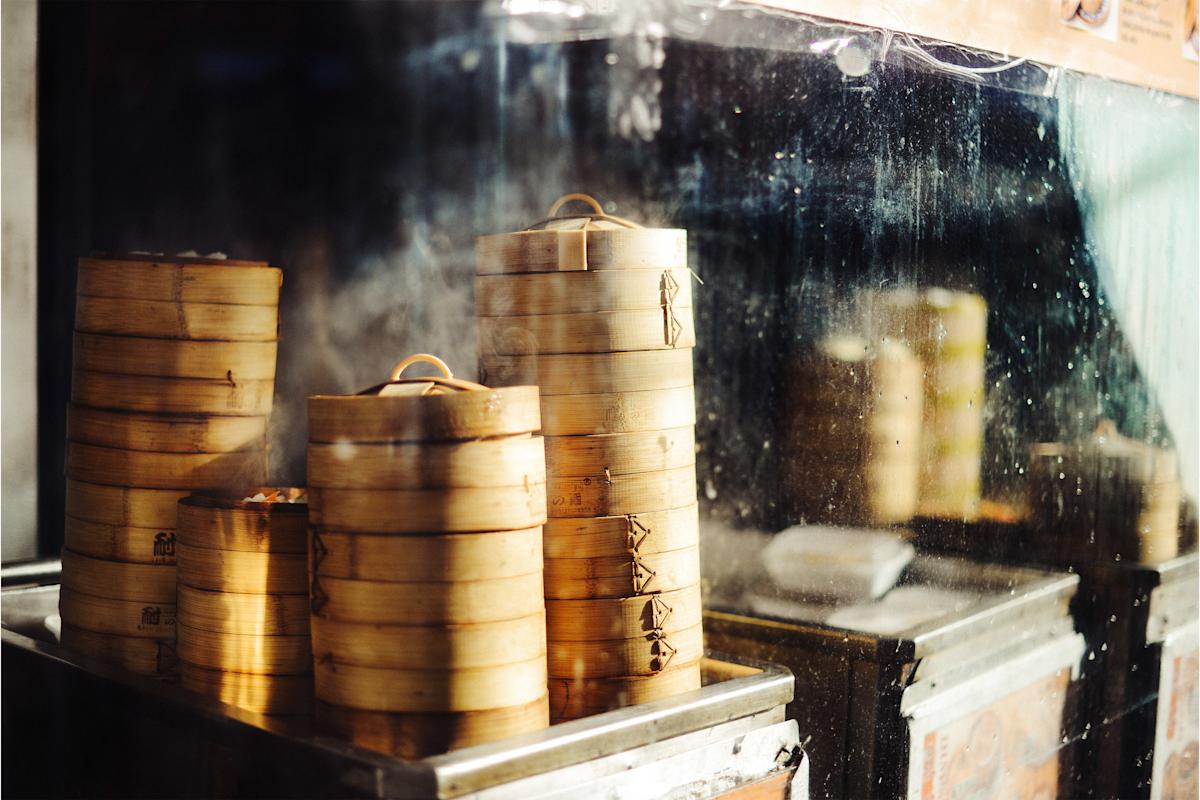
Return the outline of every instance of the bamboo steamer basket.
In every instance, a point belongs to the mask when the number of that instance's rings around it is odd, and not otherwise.
[[[691,275],[686,269],[644,270],[629,270],[617,269],[478,276],[475,280],[475,313],[481,317],[498,317],[555,314],[579,314],[667,308],[690,308],[692,304]]]
[[[548,638],[556,642],[588,641],[629,639],[654,633],[674,634],[702,624],[702,608],[700,586],[696,584],[682,589],[632,597],[593,599],[548,600],[546,604]]]
[[[181,684],[184,689],[210,697],[224,703],[262,714],[303,714],[311,712],[313,704],[313,678],[309,675],[275,675],[213,670],[184,662],[180,663]]]
[[[695,466],[695,447],[694,428],[689,426],[665,430],[589,436],[545,437],[545,457],[547,471],[557,478],[574,477],[608,477],[633,473],[647,473]]]
[[[260,261],[174,256],[151,256],[130,255],[119,257],[80,257],[78,264],[77,296],[100,297],[190,303],[206,303],[278,306],[283,271]]]
[[[325,529],[384,534],[411,534],[427,532],[461,532],[523,529],[541,525],[546,519],[546,484],[476,488],[424,490],[358,489],[330,489],[309,487],[310,520],[313,525]]]
[[[611,557],[549,559],[545,561],[545,595],[547,599],[617,598],[662,591],[672,591],[696,584],[700,581],[699,555],[697,546],[686,549],[652,554],[635,554]]]
[[[309,599],[307,594],[245,594],[197,589],[180,583],[178,587],[177,622],[191,629],[230,635],[289,636],[307,636],[310,631]]]
[[[188,495],[188,491],[122,487],[93,484],[68,478],[66,482],[65,514],[70,518],[120,526],[173,530],[176,525],[177,502]]]
[[[693,387],[692,353],[686,349],[602,353],[525,355],[500,355],[485,353],[481,356],[481,379],[495,385],[536,384],[542,397],[561,395],[612,394]]]
[[[71,401],[92,408],[162,414],[193,415],[267,416],[271,411],[274,388],[274,380],[243,380],[235,383],[229,381],[119,374],[96,372],[76,368],[72,374]]]
[[[672,429],[695,424],[695,401],[692,386],[667,389],[626,392],[546,396],[542,398],[542,424],[544,435],[551,436],[594,435]]]
[[[490,488],[496,485],[497,474],[507,476],[513,484],[544,484],[546,479],[545,458],[541,437],[519,435],[505,438],[473,441],[417,443],[413,442],[313,444],[308,447],[308,474],[311,484],[325,488],[367,489],[382,486],[392,489]]]
[[[476,275],[617,269],[622,270],[645,269],[661,270],[686,268],[687,258],[686,231],[674,229],[647,229],[629,221],[605,213],[597,201],[584,194],[568,194],[556,201],[547,214],[547,219],[519,232],[481,236],[475,240]],[[556,216],[566,204],[576,201],[590,205],[593,213],[577,216]]]
[[[274,342],[278,334],[278,310],[276,305],[242,305],[223,303],[201,303],[98,297],[79,295],[76,303],[75,330],[81,333],[182,340]]]
[[[549,723],[548,695],[544,695],[531,703],[479,711],[452,713],[392,713],[340,707],[317,701],[316,716],[318,730],[349,740],[353,744],[400,758],[417,759],[545,728]]]
[[[621,556],[636,553],[649,554],[678,550],[699,545],[698,505],[693,503],[683,507],[661,511],[603,517],[573,518],[553,518],[548,520],[543,530],[543,553],[547,559],[559,559]]]
[[[211,549],[191,547],[180,541],[177,546],[178,583],[195,588],[244,594],[305,594],[308,590],[308,560],[306,554]]]
[[[275,375],[277,348],[276,342],[223,341],[152,338],[78,333],[74,333],[73,363],[77,368],[98,372],[168,377],[215,379],[235,382],[246,379],[271,380]]]
[[[131,672],[148,676],[171,677],[178,672],[178,661],[175,650],[173,633],[169,638],[160,639],[118,636],[85,630],[63,622],[60,643],[66,649],[104,661],[114,663]]]
[[[144,601],[118,600],[88,595],[63,587],[60,592],[59,609],[64,623],[83,630],[126,637],[141,638],[169,639],[174,635],[176,612],[176,603],[148,603]]]
[[[615,640],[569,641],[548,641],[548,674],[553,677],[588,677],[592,678],[650,676],[659,674],[676,662],[684,664],[698,662],[703,655],[703,636],[701,624],[670,634],[656,632],[639,637]]]
[[[691,309],[670,306],[658,309],[568,314],[546,314],[535,316],[478,317],[477,328],[481,352],[510,355],[619,352],[687,348],[695,347],[695,328]]]
[[[244,492],[230,493],[198,493],[181,500],[178,507],[178,525],[179,543],[190,548],[236,551],[264,554],[292,554],[304,556],[308,553],[308,512],[305,489],[291,487],[280,488],[260,486]],[[244,498],[276,492],[281,499],[272,501],[252,501]],[[303,586],[297,591],[306,591]]]
[[[314,616],[345,621],[382,624],[433,625],[464,625],[503,621],[532,615],[543,611],[543,581],[541,571],[527,575],[489,580],[448,582],[385,582],[322,578],[312,586],[312,607]]]
[[[177,628],[177,652],[181,661],[187,664],[214,670],[267,675],[305,675],[312,673],[312,656],[309,637],[305,635],[284,635],[230,634],[189,628],[181,624]]]
[[[679,664],[655,675],[611,678],[553,677],[549,680],[551,722],[556,723],[604,712],[629,705],[645,703],[699,689],[701,685],[700,661],[690,664]]]
[[[471,581],[514,577],[542,572],[542,528],[534,527],[520,530],[438,535],[379,535],[313,530],[314,571],[317,576],[370,581],[430,581],[434,582]]]
[[[174,530],[113,525],[82,520],[66,516],[64,546],[73,552],[96,559],[133,563],[174,565],[176,537]]]
[[[318,698],[331,704],[374,711],[413,712],[477,711],[532,703],[544,695],[547,677],[545,655],[539,655],[532,659],[499,666],[465,669],[436,668],[413,670],[379,669],[319,660],[315,662],[314,683]]]
[[[607,516],[666,510],[692,504],[697,501],[694,465],[661,471],[593,477],[552,477],[547,486],[549,512],[552,517],[580,517]]]
[[[262,449],[247,450],[230,453],[163,453],[102,447],[74,442],[67,442],[66,473],[68,478],[89,483],[164,489],[188,489],[255,484],[265,480],[267,468],[266,452]]]
[[[83,594],[111,599],[143,601],[147,603],[170,604],[175,603],[176,565],[168,565],[123,563],[91,558],[63,549],[62,554],[62,588]]]
[[[449,669],[472,669],[498,666],[531,660],[546,655],[546,623],[544,613],[540,612],[524,617],[481,624],[441,626],[385,625],[346,622],[315,617],[312,624],[313,655],[315,659],[382,669],[417,670],[439,665]]]
[[[67,438],[71,441],[102,447],[163,453],[225,453],[266,447],[267,416],[168,416],[111,411],[70,404],[67,413]]]

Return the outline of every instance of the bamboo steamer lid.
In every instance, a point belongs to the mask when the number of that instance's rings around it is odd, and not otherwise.
[[[532,659],[505,665],[467,669],[436,668],[417,670],[379,669],[318,660],[315,664],[314,681],[317,698],[330,704],[375,711],[414,712],[475,711],[533,703],[546,693],[546,656],[539,655]]]
[[[695,331],[691,307],[672,307],[657,309],[569,314],[548,314],[533,316],[477,317],[477,330],[481,352],[510,355],[619,352],[690,348],[695,347]]]
[[[82,333],[183,340],[274,342],[278,335],[278,308],[273,305],[242,305],[222,303],[199,303],[82,296],[76,301],[75,330]]]
[[[692,304],[691,274],[684,268],[662,270],[592,270],[527,274],[487,275],[475,277],[475,308],[478,317],[497,317],[554,314],[577,314],[667,308],[690,308]]]
[[[198,589],[181,584],[178,588],[177,620],[180,625],[195,629],[235,635],[292,636],[308,635],[310,630],[309,598],[307,594],[244,594]]]
[[[312,673],[312,656],[309,637],[305,635],[249,635],[222,633],[189,628],[181,624],[177,628],[177,654],[184,663],[215,670],[270,675],[305,675]]]
[[[169,639],[174,635],[176,612],[176,603],[148,603],[144,601],[117,600],[87,595],[64,587],[60,590],[59,607],[61,617],[65,623],[84,630],[127,637],[142,638]]]
[[[246,491],[217,493],[207,492],[194,494],[180,501],[178,509],[178,536],[180,544],[193,548],[304,555],[308,552],[308,513],[306,492],[303,488],[259,486]],[[261,501],[247,500],[260,494],[274,499]]]
[[[275,378],[277,347],[276,342],[219,341],[153,338],[89,334],[76,332],[74,336],[73,363],[77,368],[98,372],[169,377],[216,379],[234,382],[246,379],[266,380]]]
[[[67,414],[67,440],[103,447],[164,453],[224,453],[266,447],[267,416],[169,416],[111,411],[69,404]]]
[[[548,436],[590,435],[671,429],[695,424],[695,401],[692,386],[660,390],[547,396],[542,398],[542,432]]]
[[[309,440],[313,443],[423,442],[489,438],[534,433],[541,427],[537,386],[520,386],[492,389],[470,382],[455,379],[443,361],[427,354],[417,354],[402,361],[394,369],[390,381],[351,396],[313,396],[308,400]],[[417,362],[432,363],[444,373],[441,378],[401,379],[404,369]]]
[[[577,517],[608,516],[665,510],[689,505],[697,501],[694,466],[688,466],[654,472],[591,477],[561,477],[553,474],[547,485],[549,514],[554,517]]]
[[[546,559],[585,558],[626,555],[636,551],[645,554],[677,550],[699,545],[698,505],[694,503],[683,507],[661,511],[603,517],[548,519],[543,529],[543,552]]]
[[[175,564],[175,530],[114,525],[86,521],[67,516],[65,520],[65,532],[64,545],[68,549],[79,554],[103,560],[152,564]]]
[[[302,714],[311,712],[313,703],[313,678],[309,675],[273,675],[214,670],[182,662],[179,667],[182,687],[192,692],[210,697],[224,703],[262,714]]]
[[[686,267],[687,255],[686,231],[674,229],[647,229],[623,219],[605,214],[597,201],[585,194],[567,194],[552,205],[545,220],[519,232],[481,236],[475,240],[476,275],[615,269],[678,269]],[[591,206],[592,214],[558,217],[558,213],[568,202],[580,201]]]
[[[658,632],[673,634],[701,624],[702,610],[700,586],[696,584],[682,589],[632,597],[593,599],[547,600],[546,605],[548,639],[557,642],[627,639]]]
[[[551,678],[648,676],[659,674],[675,663],[694,663],[703,656],[703,636],[701,624],[669,634],[656,632],[639,637],[614,640],[566,641],[548,641],[548,673]]]
[[[434,582],[483,580],[527,575],[542,571],[542,528],[534,527],[524,529],[478,533],[410,536],[360,534],[313,529],[313,567],[317,576],[383,582],[429,581]]]
[[[261,449],[237,451],[230,453],[163,453],[102,447],[74,442],[67,442],[66,473],[69,478],[90,483],[165,489],[187,489],[254,484],[265,480],[267,468],[266,452]]]
[[[549,725],[549,709],[548,696],[544,695],[531,703],[481,711],[461,712],[393,713],[349,708],[316,702],[317,729],[348,740],[355,745],[405,759],[422,758],[542,729]]]
[[[580,477],[607,477],[637,473],[647,473],[695,466],[695,439],[692,425],[666,430],[588,436],[550,437],[545,438],[545,458],[547,470],[557,478]]]
[[[485,353],[481,356],[481,379],[495,385],[536,384],[542,397],[560,395],[608,394],[669,389],[690,388],[693,384],[692,354],[689,348],[605,353],[525,355],[500,355]]]
[[[691,664],[680,664],[652,676],[620,677],[615,678],[555,677],[549,679],[551,720],[555,723],[600,713],[621,707],[649,702],[701,688],[700,662]]]
[[[121,526],[156,528],[163,530],[173,530],[176,525],[176,510],[178,501],[188,495],[189,491],[121,487],[93,484],[68,478],[66,482],[66,515],[71,518]]]
[[[70,399],[75,403],[101,409],[165,414],[194,415],[268,416],[272,408],[274,380],[245,380],[235,383],[229,381],[115,374],[89,371],[76,368],[73,373]]]
[[[151,676],[171,676],[177,672],[178,665],[173,634],[164,639],[118,636],[85,630],[63,622],[60,644],[66,649],[104,661],[114,663],[131,672]]]
[[[526,575],[489,580],[449,582],[384,582],[321,578],[312,584],[312,613],[323,618],[366,623],[406,625],[474,624],[526,617],[544,610],[542,573],[537,572]]]
[[[479,624],[439,626],[385,625],[346,622],[314,617],[312,630],[313,654],[316,659],[383,669],[425,669],[437,664],[448,669],[469,669],[505,665],[543,657],[546,653],[546,625],[544,613],[539,612],[525,617]]]
[[[524,529],[541,525],[546,519],[545,484],[530,484],[525,486],[502,486],[487,488],[412,490],[327,489],[310,487],[310,522],[319,528],[366,533],[387,533],[410,534],[428,532],[462,532]]]
[[[97,597],[170,604],[175,602],[176,565],[168,565],[120,563],[91,558],[63,549],[62,554],[62,588]]]
[[[691,547],[686,549],[659,553],[605,557],[562,559],[546,559],[545,564],[545,595],[547,599],[617,598],[662,591],[670,591],[697,584],[700,579],[698,547]]]
[[[191,547],[180,541],[177,546],[178,583],[196,588],[245,594],[304,594],[309,590],[307,554],[268,552],[258,552]]]
[[[384,487],[393,489],[489,488],[495,486],[499,475],[510,485],[546,483],[545,457],[541,438],[522,434],[506,438],[460,442],[416,443],[412,442],[311,444],[308,449],[308,478],[313,487],[365,489]]]
[[[201,257],[128,255],[117,257],[80,257],[78,264],[77,296],[166,301],[182,303],[226,303],[273,306],[278,304],[283,272],[260,261],[205,258]]]

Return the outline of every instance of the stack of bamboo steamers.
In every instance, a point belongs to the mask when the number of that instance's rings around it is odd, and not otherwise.
[[[323,728],[365,746],[410,759],[542,728],[548,724],[541,529],[546,517],[545,465],[536,386],[493,389],[453,378],[443,361],[419,354],[397,364],[390,382],[353,396],[318,396],[309,399],[308,474],[311,524],[311,619],[318,721]],[[415,361],[432,362],[443,376],[405,380],[402,373]]]
[[[66,646],[152,676],[173,672],[176,605],[176,503],[194,490],[257,485],[266,480],[266,422],[272,406],[281,272],[264,263],[200,258],[125,257],[120,259],[82,258],[79,263],[71,402],[67,415],[67,488],[61,600],[62,638]]]
[[[475,248],[477,318],[483,380],[493,385],[536,383],[540,389],[549,503],[544,545],[549,677],[552,719],[565,720],[699,688],[702,648],[691,348],[695,344],[685,230],[647,229],[607,214],[587,195],[567,195],[552,207],[547,221],[520,232],[480,237]],[[590,204],[592,214],[555,217],[571,200]]]

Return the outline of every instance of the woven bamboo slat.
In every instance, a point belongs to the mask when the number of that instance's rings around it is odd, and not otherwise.
[[[225,634],[251,636],[307,636],[310,630],[309,598],[307,594],[244,594],[198,589],[181,584],[178,587],[177,619],[179,624],[193,629]]]
[[[548,509],[550,517],[583,517],[608,516],[666,510],[689,505],[697,501],[695,467],[690,465],[673,469],[632,474],[601,475],[594,477],[561,477],[553,473],[547,484]]]
[[[659,674],[675,663],[687,664],[698,661],[703,655],[703,640],[702,627],[698,625],[673,633],[654,633],[630,639],[561,642],[555,640],[548,643],[548,675],[553,678],[589,677],[593,678],[647,676]]]
[[[224,380],[235,382],[246,379],[268,380],[275,377],[277,346],[275,342],[250,342],[152,338],[74,333],[73,362],[76,368],[107,373]]]
[[[356,745],[404,759],[417,759],[543,729],[549,724],[548,696],[544,695],[533,702],[516,706],[479,711],[450,713],[392,713],[348,708],[316,702],[316,721],[319,730],[348,740]]]
[[[581,518],[549,518],[543,529],[543,552],[546,559],[583,558],[626,555],[634,551],[646,554],[677,550],[698,545],[699,539],[698,505],[691,504],[682,508],[617,516]]]
[[[695,462],[694,427],[685,426],[680,428],[652,431],[587,436],[549,437],[545,438],[545,455],[547,471],[557,478],[582,477],[608,477],[637,473],[649,473],[693,466]]]
[[[509,355],[619,352],[690,348],[696,346],[692,308],[671,306],[658,309],[570,314],[549,314],[534,316],[477,317],[477,331],[481,353]]]
[[[695,424],[695,401],[692,386],[646,391],[547,396],[542,399],[542,429],[546,436],[589,435],[672,429]]]
[[[525,486],[433,490],[337,489],[310,488],[310,522],[316,527],[365,533],[466,532],[522,529],[542,525],[546,518],[545,484],[530,484]]]
[[[617,270],[554,272],[524,275],[516,274],[479,276],[475,280],[475,312],[479,317],[498,317],[524,315],[592,313],[661,308],[667,306],[686,308],[692,307],[691,274],[685,269],[665,270]]]
[[[277,306],[200,303],[78,296],[76,306],[75,329],[82,333],[169,339],[226,341],[275,342],[278,334],[278,311]]]
[[[546,628],[544,612],[524,617],[472,625],[426,626],[351,623],[314,617],[312,626],[313,654],[316,659],[383,669],[470,669],[496,666],[531,660],[546,655]]]
[[[623,270],[643,269],[650,270],[684,269],[687,261],[686,231],[673,229],[661,229],[602,227],[585,230],[573,229],[532,230],[483,236],[476,238],[475,259],[477,275],[618,269]]]
[[[306,502],[257,502],[243,500],[259,493],[278,491],[283,493],[285,500],[303,497],[306,491],[296,488],[255,487],[234,493],[199,493],[182,500],[178,509],[178,537],[181,544],[189,547],[262,553],[305,554],[308,549],[308,511]]]
[[[315,663],[314,682],[317,698],[330,704],[375,711],[409,712],[477,711],[533,703],[546,693],[546,657],[540,655],[533,659],[500,666],[470,669],[435,669],[413,670],[380,669],[322,661]]]
[[[118,636],[84,630],[63,622],[60,642],[64,648],[102,661],[114,663],[129,671],[142,675],[167,677],[177,674],[178,660],[175,651],[173,633],[169,638],[163,639]]]
[[[104,447],[164,453],[222,453],[253,449],[266,449],[267,416],[169,416],[111,411],[70,404],[67,413],[67,440]]]
[[[143,601],[148,603],[171,604],[175,602],[176,567],[172,565],[136,564],[106,561],[87,557],[66,549],[62,550],[62,586],[66,589],[93,596],[115,599]]]
[[[68,549],[85,556],[103,560],[151,564],[174,564],[176,535],[174,530],[113,525],[76,519],[69,516],[65,518],[64,544]]]
[[[67,516],[77,519],[122,526],[156,528],[163,530],[173,530],[176,525],[177,502],[188,495],[188,491],[118,487],[94,484],[68,479],[66,483],[66,499],[65,506]]]
[[[544,609],[542,576],[540,572],[527,575],[493,580],[454,582],[383,582],[320,578],[313,584],[312,599],[313,614],[322,618],[369,623],[407,625],[475,624],[527,617]]]
[[[179,668],[182,688],[256,713],[271,714],[302,714],[311,712],[313,705],[313,680],[311,675],[273,675],[211,670],[181,661]]]
[[[185,415],[202,414],[240,416],[268,416],[272,407],[274,384],[273,380],[245,380],[235,383],[229,381],[112,374],[76,369],[72,377],[71,400],[75,403],[101,409]]]
[[[125,256],[79,258],[77,295],[88,297],[105,297],[190,303],[228,303],[271,306],[278,304],[283,271],[259,261],[178,257],[158,257]]]
[[[632,638],[649,634],[657,630],[672,634],[701,624],[702,610],[700,586],[696,584],[677,590],[633,597],[567,600],[547,600],[546,605],[548,639],[558,642]]]
[[[118,600],[88,595],[63,587],[60,591],[59,608],[64,623],[84,630],[127,637],[169,639],[174,635],[176,611],[176,603],[148,603],[144,601]]]
[[[535,432],[541,427],[537,387],[531,386],[512,386],[506,388],[435,395],[370,396],[366,395],[310,397],[308,403],[309,437],[311,442],[332,443],[344,442],[443,441],[508,436]]]
[[[167,453],[109,448],[68,441],[66,457],[66,473],[68,478],[89,483],[165,489],[189,489],[208,487],[255,485],[266,479],[267,457],[265,450],[245,450],[229,453]]]
[[[313,529],[314,568],[318,576],[349,579],[391,582],[422,581],[432,582],[484,580],[528,575],[542,571],[542,534],[540,526],[520,530],[477,533],[409,536],[359,534]]]
[[[521,435],[496,439],[447,443],[415,442],[311,444],[308,449],[308,481],[313,487],[340,488],[438,489],[445,488],[486,488],[494,486],[501,479],[510,484],[545,482],[545,459],[541,437]]]
[[[481,379],[492,385],[506,386],[536,383],[542,397],[561,395],[608,394],[684,388],[693,386],[692,352],[689,348],[606,353],[522,355],[497,355],[484,352],[480,359]]]
[[[246,594],[302,594],[308,591],[308,563],[306,554],[225,550],[189,547],[181,541],[177,545],[177,566],[179,583],[195,588]]]
[[[644,676],[609,678],[549,678],[549,685],[551,720],[555,723],[600,713],[613,709],[670,697],[700,688],[701,684],[700,664],[696,662],[692,664],[680,664],[653,676]]]
[[[181,624],[177,628],[177,652],[180,660],[188,664],[215,670],[270,675],[304,675],[312,673],[312,656],[309,637],[305,635],[281,636],[228,634],[189,628]]]
[[[551,559],[545,561],[545,595],[547,599],[619,598],[652,592],[677,590],[698,583],[700,579],[698,548],[692,547],[682,550],[660,553],[591,558]]]

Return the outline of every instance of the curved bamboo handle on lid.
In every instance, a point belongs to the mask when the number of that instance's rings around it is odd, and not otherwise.
[[[580,219],[585,221],[582,230],[587,230],[594,221],[603,221],[627,228],[641,228],[642,226],[635,222],[613,215],[607,214],[599,202],[589,194],[576,192],[563,195],[553,203],[547,213],[547,217],[529,226],[527,230],[533,230],[552,222],[559,220]],[[579,202],[587,205],[592,209],[590,214],[571,214],[558,216],[559,211],[565,206],[573,202]]]
[[[461,391],[475,391],[487,389],[484,385],[475,382],[454,378],[449,366],[441,359],[431,354],[419,353],[408,356],[393,367],[388,382],[359,392],[360,396],[377,394],[388,386],[402,384],[431,384],[423,394],[436,393],[436,389],[449,389]],[[418,363],[427,363],[436,367],[443,375],[414,378],[403,378],[402,375],[407,368]]]
[[[453,375],[447,364],[441,359],[434,355],[423,353],[420,353],[411,355],[397,363],[393,368],[390,378],[391,382],[399,381],[404,371],[410,366],[417,363],[428,363],[434,365],[443,373],[443,377],[447,379],[453,379]]]

